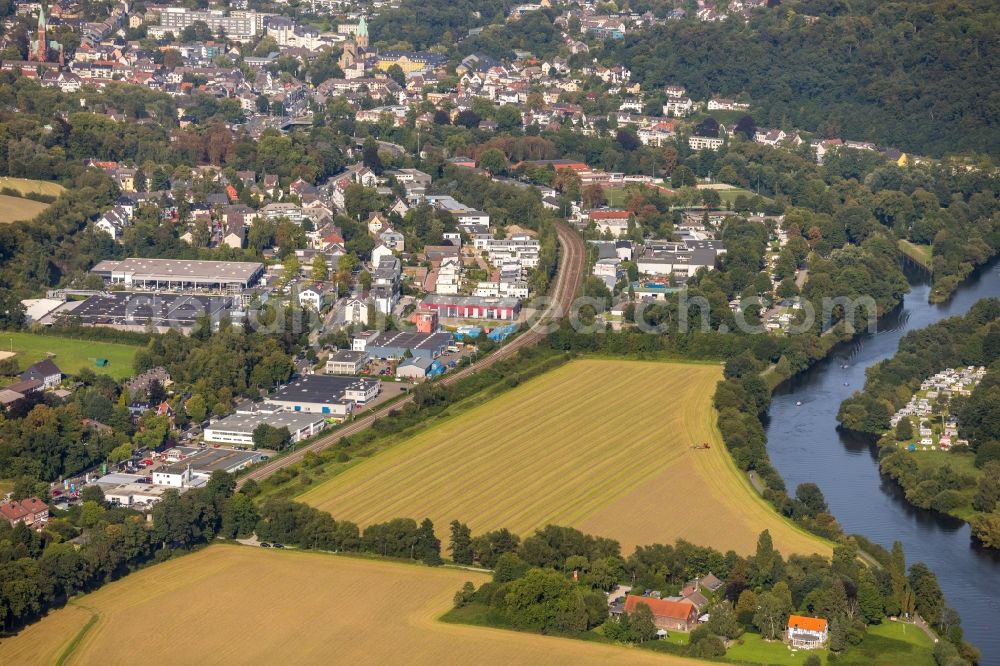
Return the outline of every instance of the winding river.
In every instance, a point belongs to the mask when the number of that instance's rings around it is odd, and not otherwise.
[[[1000,664],[1000,555],[971,544],[969,527],[963,521],[908,505],[899,486],[879,474],[875,447],[869,441],[838,431],[836,417],[840,403],[854,391],[863,388],[866,368],[895,354],[900,338],[908,331],[925,327],[949,316],[964,314],[977,299],[1000,296],[1000,262],[994,260],[964,283],[947,304],[933,305],[926,302],[930,288],[925,277],[909,273],[912,288],[902,305],[879,321],[878,332],[837,347],[829,358],[777,388],[766,425],[770,458],[792,492],[799,483],[810,481],[818,483],[832,511],[847,533],[859,533],[888,548],[896,540],[903,542],[908,563],[925,561],[936,573],[949,604],[961,614],[966,638],[982,650],[984,664]]]

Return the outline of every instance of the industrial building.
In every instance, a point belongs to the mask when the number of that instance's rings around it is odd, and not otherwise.
[[[421,380],[439,375],[445,373],[445,368],[440,361],[433,359],[420,357],[407,359],[400,363],[396,370],[396,377],[402,379]]]
[[[265,401],[267,405],[294,412],[318,413],[342,420],[348,418],[352,412],[354,404],[364,404],[374,399],[381,391],[381,382],[375,379],[328,375],[305,375],[278,389],[275,394]]]
[[[368,356],[364,351],[344,350],[335,350],[327,360],[326,367],[326,373],[336,375],[355,375],[359,374],[366,364]]]
[[[244,262],[130,258],[119,261],[113,260],[101,261],[89,271],[103,278],[107,284],[117,284],[139,289],[168,290],[186,290],[241,291],[255,284],[265,272],[263,264],[255,262]]]
[[[320,415],[289,411],[261,411],[248,413],[238,413],[230,415],[213,423],[204,430],[204,441],[246,446],[253,446],[253,433],[258,426],[265,424],[278,429],[287,428],[291,436],[290,441],[295,442],[312,436],[322,431],[327,425],[326,419]]]
[[[107,501],[112,504],[139,507],[148,506],[160,500],[166,491],[172,488],[180,492],[205,485],[215,470],[233,473],[261,460],[261,455],[252,451],[241,451],[225,448],[200,449],[189,447],[178,447],[167,452],[168,458],[179,461],[174,464],[157,468],[149,475],[114,473],[107,474],[96,480],[96,484],[101,488]]]
[[[451,333],[388,332],[384,332],[368,340],[365,348],[369,356],[374,358],[393,359],[403,358],[408,350],[413,357],[436,358],[446,351],[452,339]]]
[[[440,317],[467,319],[486,319],[511,321],[516,319],[520,312],[520,301],[515,298],[490,298],[471,296],[460,296],[438,295],[433,294],[426,296],[422,303],[422,307],[436,311]]]
[[[206,316],[215,328],[223,316],[233,309],[233,298],[228,296],[176,295],[115,291],[90,296],[71,311],[61,315],[84,326],[98,326],[143,332],[151,329],[161,333],[173,329],[189,334],[199,319]]]

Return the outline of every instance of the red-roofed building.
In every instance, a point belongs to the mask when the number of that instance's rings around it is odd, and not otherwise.
[[[658,629],[689,632],[697,625],[698,612],[695,606],[688,601],[674,601],[634,595],[630,595],[625,599],[624,610],[627,614],[633,613],[637,608],[639,604],[647,604],[652,612],[655,624]]]
[[[804,649],[814,649],[822,647],[826,642],[828,635],[828,623],[825,619],[806,616],[790,615],[785,636],[792,647]]]
[[[9,522],[12,527],[21,522],[30,527],[40,527],[46,523],[49,516],[49,509],[47,504],[36,497],[32,497],[22,500],[11,500],[0,504],[0,514]]]
[[[594,210],[590,212],[590,219],[595,220],[628,220],[631,214],[627,210],[617,209],[602,209],[600,210]]]
[[[598,232],[602,233],[609,233],[615,237],[621,237],[627,235],[628,231],[628,225],[631,214],[629,211],[620,209],[600,209],[590,211],[589,216],[590,220],[594,223]]]

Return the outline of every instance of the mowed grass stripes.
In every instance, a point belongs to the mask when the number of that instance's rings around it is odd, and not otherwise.
[[[711,398],[722,371],[717,365],[599,360],[581,360],[570,363],[411,438],[309,490],[298,499],[362,526],[396,517],[432,518],[441,539],[446,542],[449,521],[458,519],[469,524],[474,533],[505,527],[525,536],[548,523],[574,526],[589,532],[618,539],[627,552],[635,545],[684,540],[745,553],[752,552],[759,531],[769,528],[777,546],[786,552],[829,552],[828,546],[777,515],[759,498],[732,463],[716,433]],[[712,449],[694,450],[690,445],[711,442]]]

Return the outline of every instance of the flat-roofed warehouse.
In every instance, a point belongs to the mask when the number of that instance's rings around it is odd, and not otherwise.
[[[448,333],[383,332],[367,343],[366,350],[369,356],[383,359],[403,358],[408,350],[415,357],[437,358],[445,351],[452,340],[452,335]]]
[[[333,375],[305,375],[280,388],[264,401],[266,405],[294,412],[318,413],[328,415],[332,418],[343,419],[351,415],[355,403],[364,404],[374,399],[381,391],[381,383],[378,379]]]
[[[263,264],[255,262],[242,262],[133,258],[118,261],[112,260],[101,261],[89,271],[100,276],[109,284],[117,284],[146,289],[247,289],[259,280],[264,270]]]
[[[253,432],[260,424],[266,424],[276,428],[288,428],[293,443],[311,436],[323,430],[328,423],[323,415],[289,411],[271,412],[236,413],[215,422],[204,429],[204,438],[206,442],[217,442],[253,446]]]
[[[191,331],[200,317],[206,317],[215,327],[225,313],[229,312],[233,305],[233,298],[226,296],[212,296],[155,294],[139,292],[109,292],[89,297],[65,316],[85,326],[99,326],[125,330],[145,331],[151,328],[159,332],[175,329],[185,333]]]

